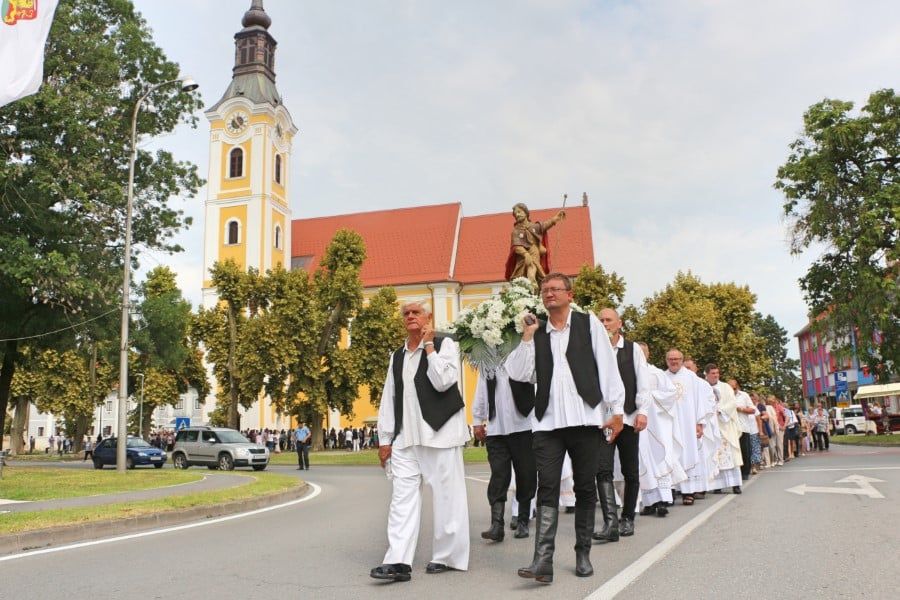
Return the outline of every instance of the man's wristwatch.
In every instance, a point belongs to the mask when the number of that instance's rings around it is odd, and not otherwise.
[[[426,341],[428,342],[424,342],[423,346],[427,347],[428,346],[434,346],[434,342],[432,341]]]

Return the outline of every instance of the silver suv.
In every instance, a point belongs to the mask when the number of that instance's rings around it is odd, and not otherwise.
[[[190,427],[180,430],[177,434],[171,456],[175,468],[185,469],[193,465],[204,465],[211,469],[227,471],[232,470],[236,467],[249,466],[258,471],[266,469],[270,456],[267,448],[251,442],[241,434],[233,429],[201,426],[203,427]]]

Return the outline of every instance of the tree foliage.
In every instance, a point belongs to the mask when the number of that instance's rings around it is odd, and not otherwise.
[[[812,247],[826,249],[813,263],[800,284],[813,315],[825,314],[825,318],[814,321],[813,328],[830,336],[835,354],[847,356],[856,350],[863,361],[882,377],[895,372],[900,360],[900,299],[897,286],[900,271],[900,99],[891,88],[872,93],[858,115],[852,115],[853,103],[828,99],[811,106],[804,115],[803,133],[790,145],[788,160],[778,169],[775,187],[785,194],[783,209],[792,230],[792,253],[799,254]],[[850,334],[857,331],[861,342],[854,350]]]
[[[179,68],[154,44],[150,30],[128,0],[71,0],[59,4],[46,44],[43,85],[37,93],[0,108],[0,249],[0,339],[19,338],[69,326],[115,309],[123,260],[124,211],[130,152],[130,120],[135,101],[149,86],[178,78]],[[168,203],[171,196],[195,194],[201,183],[193,164],[178,161],[168,152],[137,151],[133,233],[135,256],[144,248],[172,251],[179,249],[170,238],[189,221]],[[180,121],[196,122],[191,113],[202,106],[199,98],[181,93],[175,85],[156,91],[150,100],[155,110],[142,112],[137,125],[139,134],[153,136],[172,130]],[[5,417],[11,383],[19,356],[19,342],[10,340],[2,345],[3,360],[0,375],[0,426]]]
[[[664,369],[665,352],[674,347],[696,360],[700,367],[712,362],[718,364],[724,377],[736,377],[748,388],[761,386],[771,374],[771,364],[765,353],[765,340],[753,331],[756,297],[747,287],[729,283],[705,284],[693,274],[679,272],[672,283],[663,290],[644,300],[630,339],[647,342],[651,351],[651,361]]]
[[[361,382],[369,388],[370,401],[376,407],[380,402],[383,385],[386,378],[390,350],[400,346],[407,334],[398,310],[396,293],[393,288],[386,287],[380,289],[359,312],[351,325],[352,341],[352,351],[359,367]]]
[[[604,308],[618,308],[624,299],[626,288],[625,280],[613,271],[607,272],[600,263],[593,267],[585,263],[581,268],[573,285],[574,301],[582,307],[595,313]]]
[[[798,374],[800,366],[799,360],[788,358],[787,345],[789,341],[787,332],[776,320],[772,315],[764,316],[757,312],[754,316],[752,328],[757,335],[765,340],[765,354],[772,364],[771,374],[763,380],[762,390],[783,399],[800,400],[802,396],[802,383]]]

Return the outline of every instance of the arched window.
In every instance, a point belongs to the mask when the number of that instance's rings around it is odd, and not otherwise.
[[[230,151],[229,158],[229,178],[238,178],[243,177],[243,162],[244,154],[242,148],[235,148]]]
[[[226,228],[226,245],[235,245],[240,243],[240,222],[235,219],[227,221]]]
[[[282,159],[280,154],[275,154],[275,165],[274,178],[276,183],[281,184],[282,182]]]
[[[274,245],[276,249],[282,249],[282,231],[280,225],[276,225],[274,231]]]

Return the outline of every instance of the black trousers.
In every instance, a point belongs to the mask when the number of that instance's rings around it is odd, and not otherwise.
[[[829,448],[829,437],[827,431],[814,430],[815,439],[815,446],[817,450],[821,451]]]
[[[506,435],[488,436],[484,441],[491,470],[491,475],[487,490],[488,503],[505,502],[512,477],[511,467],[515,469],[516,479],[516,498],[519,503],[521,514],[530,514],[530,503],[536,492],[537,482],[537,472],[533,449],[533,437],[531,431],[523,431]]]
[[[640,488],[639,477],[639,433],[632,427],[626,424],[615,440],[608,444],[601,434],[599,454],[599,462],[596,477],[597,485],[604,481],[613,481],[614,457],[616,450],[618,450],[621,467],[625,483],[622,513],[623,518],[634,518],[638,494]]]
[[[309,469],[309,445],[297,442],[296,450],[298,455],[298,466],[303,469]]]
[[[751,468],[751,441],[749,433],[742,432],[739,440],[741,453],[743,462],[741,469],[742,477],[745,479],[750,476]]]
[[[572,462],[576,508],[587,508],[592,509],[596,506],[597,496],[595,477],[598,462],[601,431],[597,426],[581,426],[545,431],[533,431],[533,446],[538,475],[537,502],[539,506],[559,508],[560,480],[564,458],[567,452]]]

